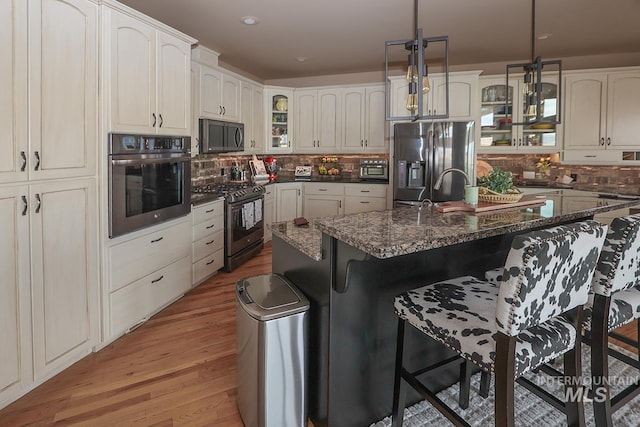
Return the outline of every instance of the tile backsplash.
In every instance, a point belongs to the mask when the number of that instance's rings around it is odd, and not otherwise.
[[[281,178],[293,178],[296,166],[303,165],[310,165],[315,167],[313,173],[317,173],[317,166],[320,165],[323,157],[338,157],[336,167],[340,169],[343,178],[348,179],[352,177],[357,177],[359,170],[359,160],[365,158],[389,158],[384,154],[348,154],[324,153],[322,154],[291,154],[273,155],[277,159],[278,173]],[[222,172],[229,174],[232,166],[237,165],[249,171],[249,160],[253,159],[251,155],[199,155],[192,158],[192,186],[203,185],[222,180]],[[258,155],[257,159],[263,159],[272,155]]]
[[[511,171],[514,175],[515,183],[522,182],[522,172],[526,170],[535,170],[535,166],[541,157],[551,156],[552,163],[548,177],[549,182],[555,182],[557,177],[576,175],[576,179],[573,185],[575,189],[581,190],[623,194],[631,194],[636,195],[640,194],[640,166],[576,165],[563,165],[559,163],[558,153],[549,154],[524,154],[502,155],[479,154],[476,158],[487,162],[492,166]]]

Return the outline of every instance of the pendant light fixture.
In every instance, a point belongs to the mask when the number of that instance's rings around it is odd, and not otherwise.
[[[414,39],[393,40],[385,42],[385,87],[386,99],[385,108],[386,120],[412,120],[449,118],[449,81],[448,36],[430,37],[424,39],[422,29],[418,27],[418,0],[414,0]],[[395,46],[400,46],[409,52],[406,76],[408,86],[406,106],[407,115],[391,116],[391,82],[389,72],[390,51]],[[430,91],[431,87],[425,53],[428,46],[434,43],[444,43],[444,55],[445,103],[445,111],[437,111],[431,106],[426,105],[426,99]]]
[[[524,71],[522,86],[522,95],[523,99],[520,108],[522,108],[522,122],[512,121],[512,125],[527,125],[541,122],[549,124],[560,124],[561,118],[562,70],[562,64],[560,60],[548,61],[542,61],[541,57],[535,55],[535,19],[536,15],[535,0],[532,0],[531,39],[531,63],[508,64],[506,68],[506,88],[510,87],[510,74],[513,69]],[[550,90],[556,86],[542,82],[542,72],[544,67],[558,72],[558,81],[557,90]],[[509,115],[513,113],[511,104],[514,100],[506,98],[505,112]]]

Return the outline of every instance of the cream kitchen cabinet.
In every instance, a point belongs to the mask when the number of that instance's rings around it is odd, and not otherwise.
[[[448,120],[454,121],[467,120],[477,120],[477,92],[478,82],[480,71],[449,73],[449,116]],[[446,78],[440,74],[430,75],[430,91],[423,96],[423,111],[426,116],[446,114]],[[408,96],[408,81],[402,76],[392,78],[391,85],[392,96],[391,103],[392,116],[409,116],[410,112],[406,109]]]
[[[116,2],[110,2],[103,8],[105,93],[108,98],[105,105],[109,105],[108,130],[114,132],[132,132],[146,134],[191,135],[191,80],[190,76],[191,58],[191,46],[195,40],[138,13]]]
[[[32,357],[31,310],[30,274],[29,213],[24,211],[25,202],[29,194],[27,185],[0,188],[0,215],[3,219],[0,223],[0,271],[2,271],[2,286],[0,286],[0,339],[2,343],[0,352],[0,408],[18,396],[23,389],[33,382]],[[0,19],[5,15],[0,12]]]
[[[347,88],[343,89],[343,114],[344,134],[341,152],[360,152],[364,151],[375,152],[384,152],[389,150],[386,138],[385,103],[385,85],[376,85],[361,87]]]
[[[480,78],[479,90],[480,100],[480,126],[476,129],[478,136],[476,146],[480,153],[511,153],[515,151],[540,152],[546,153],[562,149],[561,125],[548,124],[543,121],[556,121],[558,86],[557,75],[553,74],[544,75],[542,84],[544,96],[542,107],[542,122],[530,125],[512,125],[513,122],[520,123],[525,121],[523,109],[523,78],[510,76],[509,88],[506,88],[506,76],[489,76]],[[507,105],[507,97],[510,101]]]
[[[302,192],[303,184],[299,182],[295,182],[291,183],[280,183],[276,184],[276,195],[275,199],[276,207],[276,222],[289,221],[293,220],[295,218],[302,216],[302,200],[303,202]]]
[[[337,216],[343,213],[344,203],[345,185],[341,183],[304,183],[303,214],[307,219],[323,217]]]
[[[0,125],[3,130],[0,140],[0,183],[39,179],[49,179],[94,175],[96,167],[97,112],[98,92],[97,48],[98,6],[89,0],[36,0],[29,2],[13,0],[1,0],[0,5],[0,43],[2,52],[14,52],[0,64],[0,85],[3,95],[0,101]]]
[[[4,284],[0,290],[0,333],[3,345],[0,351],[3,362],[0,367],[0,406],[16,398],[34,383],[40,383],[91,352],[99,337],[98,316],[98,291],[99,287],[96,206],[96,183],[92,177],[59,182],[53,181],[28,185],[11,186],[0,189],[0,211],[5,219],[0,227],[0,245],[3,255],[1,262]]]
[[[348,214],[381,210],[387,209],[387,193],[388,185],[384,184],[345,184],[345,200],[344,213]]]
[[[241,81],[236,77],[215,68],[205,65],[200,65],[199,70],[199,84],[200,94],[199,117],[214,119],[220,119],[228,121],[240,121],[241,89]]]
[[[333,88],[331,89],[313,89],[295,90],[294,97],[295,109],[293,113],[296,133],[296,141],[294,147],[295,152],[334,152],[340,145],[342,123],[341,110],[341,89]]]
[[[241,122],[244,123],[245,136],[244,141],[244,152],[250,154],[255,153],[264,152],[265,142],[265,103],[264,90],[262,85],[246,81],[241,81]]]
[[[266,137],[267,141],[266,146],[266,152],[271,153],[281,152],[290,153],[294,139],[292,117],[291,113],[294,109],[295,105],[294,98],[294,91],[289,88],[270,86],[265,86],[265,94],[267,105],[266,113],[267,117]]]
[[[193,228],[191,215],[173,221],[116,238],[107,249],[107,258],[106,291],[103,297],[103,325],[105,342],[111,341],[138,324],[147,320],[150,316],[181,296],[192,287],[192,238]]]
[[[220,199],[213,202],[197,206],[192,209],[193,226],[192,231],[192,275],[193,285],[199,284],[214,274],[224,266],[224,200]]]
[[[276,185],[272,184],[265,186],[263,219],[265,227],[264,232],[264,238],[265,242],[272,240],[272,234],[270,226],[274,221],[275,223],[276,215],[275,209]]]
[[[565,77],[565,135],[564,140],[565,160],[591,162],[622,160],[621,153],[614,150],[640,150],[640,144],[637,137],[640,132],[640,123],[637,119],[640,115],[640,69],[625,71],[599,72],[576,72]]]

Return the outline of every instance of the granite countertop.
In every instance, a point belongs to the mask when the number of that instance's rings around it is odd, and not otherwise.
[[[560,194],[547,195],[547,203],[543,206],[511,209],[475,214],[463,212],[439,213],[426,206],[421,210],[417,207],[410,206],[395,208],[390,210],[353,214],[315,220],[313,225],[321,231],[358,249],[375,257],[383,259],[456,244],[512,232],[516,232],[536,227],[551,225],[613,210],[640,205],[640,200],[610,199],[599,198],[592,193],[573,190],[559,190]],[[317,252],[318,248],[310,249],[317,243],[310,241],[300,240],[300,244],[307,247],[304,253]]]
[[[357,175],[348,177],[344,176],[337,178],[321,178],[320,176],[316,176],[312,175],[310,180],[306,180],[296,181],[293,176],[279,176],[277,180],[273,183],[307,182],[332,183],[346,183],[369,184],[389,184],[389,180],[362,180],[357,177]]]
[[[272,233],[296,248],[313,260],[318,261],[322,260],[321,241],[322,243],[322,234],[320,230],[316,228],[315,222],[312,218],[307,226],[295,226],[292,221],[272,223],[270,226]]]

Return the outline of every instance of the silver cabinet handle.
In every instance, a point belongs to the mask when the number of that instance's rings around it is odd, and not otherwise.
[[[160,241],[163,240],[163,237],[159,237],[158,239],[152,240],[151,239],[150,243],[155,243]]]
[[[162,114],[159,114],[160,124],[159,122],[159,127],[161,128],[163,124],[163,119]]]
[[[39,193],[36,193],[35,198],[36,196],[37,204],[36,208],[35,213],[39,213],[41,208],[42,203],[41,198]]]
[[[22,195],[21,197],[23,204],[22,216],[26,216],[28,209],[28,203],[27,199],[25,195]]]
[[[215,260],[216,259],[212,259],[212,260],[206,263],[206,265],[211,265]]]
[[[22,167],[21,165],[20,171],[25,171],[26,166],[27,164],[27,160],[26,155],[24,151],[21,151],[20,154],[21,158],[23,162]]]
[[[162,274],[160,277],[151,281],[152,285],[154,283],[156,283],[162,280],[164,277]]]
[[[610,146],[611,144],[611,139],[609,136],[607,139],[607,146]]]
[[[153,123],[152,122],[152,127],[155,127],[156,125],[157,120],[156,119],[156,114],[154,113],[152,113]]]
[[[41,160],[40,159],[40,155],[38,151],[36,151],[35,150],[34,155],[36,158],[36,164],[34,168],[35,172],[36,171],[39,169]]]

